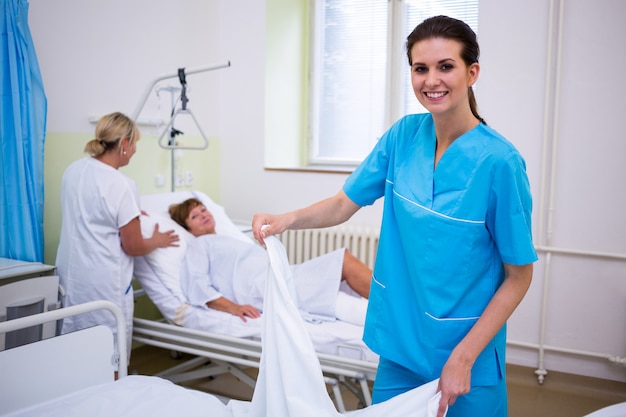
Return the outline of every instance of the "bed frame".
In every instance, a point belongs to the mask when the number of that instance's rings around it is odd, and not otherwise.
[[[261,341],[231,337],[182,327],[164,322],[135,318],[133,324],[133,341],[182,353],[192,354],[196,357],[156,375],[177,383],[190,380],[217,376],[221,374],[229,373],[254,388],[256,380],[244,371],[245,367],[259,369],[261,353]],[[342,413],[346,411],[340,387],[344,386],[356,396],[363,407],[372,405],[369,382],[374,380],[377,367],[376,363],[320,353],[317,353],[327,383],[331,389],[338,409]]]
[[[159,377],[139,375],[127,375],[125,320],[120,309],[110,301],[95,301],[49,312],[40,313],[0,323],[0,338],[11,332],[50,322],[55,322],[66,317],[103,309],[108,310],[116,317],[118,336],[118,348],[124,353],[120,356],[114,349],[114,335],[109,327],[101,325],[21,345],[0,351],[0,416],[15,417],[81,417],[94,414],[97,409],[98,416],[170,417],[176,415],[195,417],[210,415],[216,417],[236,417],[218,397],[202,392],[185,388]],[[118,380],[114,380],[114,373],[119,367]]]
[[[114,372],[119,368],[119,377],[125,377],[127,373],[127,356],[114,351],[113,334],[107,326],[96,326],[81,331],[58,336],[10,349],[0,351],[0,415],[86,388],[114,380]],[[125,321],[121,311],[114,303],[107,301],[92,302],[10,320],[0,323],[0,337],[9,332],[56,321],[71,316],[91,311],[104,309],[109,311],[116,317],[117,325],[119,351],[126,352],[126,336]]]

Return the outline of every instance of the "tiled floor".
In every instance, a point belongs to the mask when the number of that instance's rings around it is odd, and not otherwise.
[[[582,417],[591,412],[606,406],[626,401],[626,383],[616,382],[559,373],[550,372],[542,385],[539,385],[532,369],[515,366],[509,366],[507,370],[508,374],[509,402],[509,417]],[[148,346],[143,346],[133,350],[129,368],[130,372],[139,374],[152,375],[177,364],[191,357],[183,354],[181,358],[173,358],[170,351]],[[231,398],[250,400],[253,392],[252,388],[231,375],[221,375],[215,378],[198,380],[180,384],[196,389]],[[347,410],[358,408],[358,399],[350,392],[344,389],[343,397]],[[255,368],[245,371],[252,376],[256,375]]]

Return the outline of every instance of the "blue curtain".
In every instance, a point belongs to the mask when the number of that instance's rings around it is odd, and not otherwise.
[[[44,247],[43,228],[44,193],[43,170],[44,147],[46,126],[47,103],[39,67],[28,23],[28,13],[29,3],[25,0],[0,0],[0,43],[0,225],[0,257],[36,262],[43,262]]]

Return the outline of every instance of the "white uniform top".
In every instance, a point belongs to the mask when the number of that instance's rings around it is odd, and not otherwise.
[[[63,299],[64,307],[96,300],[109,300],[121,307],[127,322],[128,348],[130,343],[133,308],[133,295],[130,287],[133,270],[133,258],[125,253],[122,248],[119,229],[140,215],[139,200],[135,183],[116,169],[91,157],[87,157],[74,162],[66,170],[63,176],[61,193],[62,219],[62,226],[56,262],[61,284],[65,292]],[[116,334],[115,320],[109,311],[99,311],[65,319],[63,325],[63,333],[100,324],[108,325]]]
[[[238,304],[249,304],[262,311],[264,290],[270,267],[268,255],[260,245],[246,243],[227,235],[212,234],[198,237],[189,244],[181,269],[181,287],[190,304],[203,307],[209,302],[224,297]],[[321,320],[331,321],[336,319],[336,302],[340,284],[345,249],[340,249],[330,253],[291,267],[298,305],[305,318],[311,321]]]

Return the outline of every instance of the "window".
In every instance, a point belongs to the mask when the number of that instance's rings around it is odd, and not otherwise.
[[[406,37],[418,23],[430,16],[442,14],[464,20],[477,33],[478,11],[478,0],[313,0],[312,23],[312,49],[310,83],[309,147],[308,162],[312,165],[356,165],[368,154],[377,140],[392,123],[403,115],[410,113],[425,112],[414,96],[410,83],[409,70],[405,48]]]

